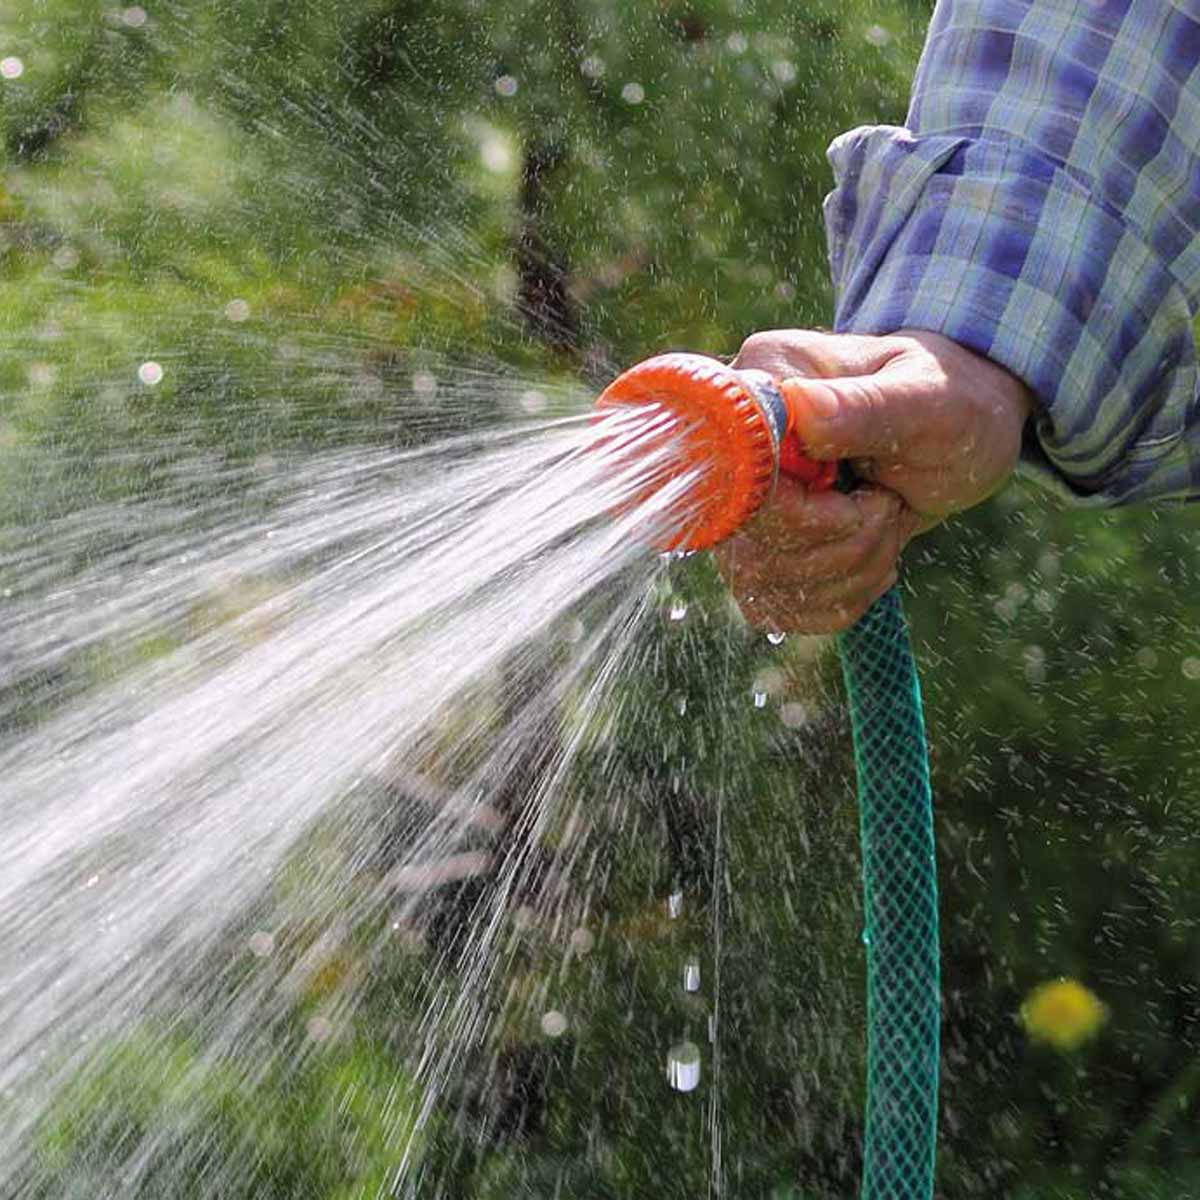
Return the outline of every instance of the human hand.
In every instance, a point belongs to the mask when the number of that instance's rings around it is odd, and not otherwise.
[[[813,492],[782,476],[772,497],[752,521],[716,548],[719,564],[748,621],[761,627],[808,634],[836,632],[853,624],[897,579],[899,553],[914,535],[985,499],[1003,486],[1016,464],[1032,398],[1024,384],[1002,367],[939,334],[914,330],[879,336],[785,330],[756,333],[745,341],[732,367],[767,371],[778,379],[802,379],[789,390],[797,432],[810,457],[821,460],[847,459],[864,484],[851,493]]]

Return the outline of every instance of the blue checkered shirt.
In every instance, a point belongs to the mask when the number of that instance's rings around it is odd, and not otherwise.
[[[837,185],[824,205],[840,330],[879,333],[910,327],[940,332],[1005,366],[1030,386],[1039,408],[1024,454],[1025,468],[1076,499],[1101,504],[1200,496],[1200,418],[1193,323],[1200,297],[1200,0],[939,0],[916,76],[906,127],[867,126],[844,134],[829,147]]]

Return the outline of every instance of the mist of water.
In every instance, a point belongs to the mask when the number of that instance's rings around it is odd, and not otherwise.
[[[469,841],[504,824],[481,785],[501,778],[547,711],[576,694],[581,711],[600,711],[626,636],[662,563],[646,546],[687,520],[688,473],[647,492],[671,446],[662,436],[664,418],[649,410],[592,421],[568,419],[478,434],[411,453],[340,449],[265,475],[236,471],[198,508],[167,495],[86,511],[10,537],[1,558],[8,634],[0,679],[0,771],[5,795],[0,842],[0,1086],[7,1115],[0,1129],[0,1164],[19,1165],[47,1098],[88,1059],[94,1046],[153,1012],[181,1017],[199,1013],[193,970],[288,867],[289,857],[322,819],[360,821],[352,841],[360,853],[379,837],[353,799],[366,780],[401,777],[420,790],[419,763],[454,724],[457,777],[431,793],[435,811],[365,890],[315,878],[291,900],[311,924],[350,927],[366,911],[391,910],[390,930],[406,929],[425,892],[492,861]],[[502,905],[472,923],[469,980],[438,1015],[417,1074],[430,1084],[428,1107],[479,1019]],[[227,988],[212,1044],[227,1051],[295,995],[269,976],[232,987],[218,970],[203,989]],[[569,741],[547,765],[499,870],[501,890],[515,888],[527,864],[511,846],[534,846],[574,751]],[[575,620],[567,663],[533,687],[538,655],[522,653],[588,597],[598,603],[589,629]],[[498,726],[480,699],[503,667],[510,674],[498,693],[524,697]],[[274,935],[259,930],[250,948],[266,957]]]

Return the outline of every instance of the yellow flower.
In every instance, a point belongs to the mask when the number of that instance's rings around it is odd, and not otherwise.
[[[1073,1050],[1096,1033],[1107,1017],[1108,1009],[1087,987],[1075,980],[1063,978],[1041,984],[1032,990],[1020,1008],[1021,1021],[1027,1033],[1032,1039],[1049,1043],[1062,1052]]]

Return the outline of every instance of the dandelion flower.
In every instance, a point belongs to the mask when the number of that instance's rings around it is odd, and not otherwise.
[[[1027,1034],[1034,1040],[1048,1043],[1063,1052],[1072,1051],[1095,1034],[1107,1018],[1108,1010],[1092,991],[1076,980],[1065,978],[1040,984],[1031,991],[1021,1006],[1020,1017]]]

